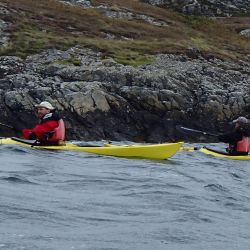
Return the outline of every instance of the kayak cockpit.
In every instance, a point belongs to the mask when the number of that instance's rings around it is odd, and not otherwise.
[[[214,153],[215,153],[227,156],[247,156],[248,154],[248,152],[240,152],[230,153],[218,150],[213,149],[206,147],[204,147],[205,149]]]

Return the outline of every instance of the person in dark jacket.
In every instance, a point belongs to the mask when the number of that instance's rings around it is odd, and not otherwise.
[[[65,132],[64,124],[62,124],[62,128],[60,128],[58,132],[56,129],[61,126],[59,125],[63,122],[60,116],[55,112],[55,108],[49,102],[45,101],[44,101],[39,104],[35,106],[37,110],[37,115],[40,120],[39,124],[38,124],[34,127],[30,129],[23,129],[22,132],[23,136],[25,139],[36,140],[43,142],[48,141],[50,141],[50,139],[53,135],[54,131],[59,134],[59,136],[55,135],[55,137],[56,137],[54,141],[64,140]]]
[[[242,117],[238,117],[235,121],[234,119],[233,124],[235,124],[234,131],[230,133],[222,134],[218,136],[219,141],[226,143],[229,143],[229,146],[227,150],[229,154],[233,155],[248,154],[247,152],[239,152],[238,147],[238,142],[239,142],[244,138],[242,137],[246,137],[250,136],[249,127],[249,121],[247,118],[240,116]]]

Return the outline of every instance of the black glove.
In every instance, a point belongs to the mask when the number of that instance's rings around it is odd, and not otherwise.
[[[53,135],[54,133],[54,131],[50,131],[50,132],[45,133],[44,138],[46,140],[50,139]]]
[[[36,140],[37,138],[38,137],[34,134],[36,133],[31,133],[29,136],[29,140]]]

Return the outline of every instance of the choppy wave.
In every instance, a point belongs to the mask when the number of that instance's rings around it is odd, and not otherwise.
[[[2,180],[4,181],[16,183],[21,184],[37,184],[33,182],[28,180],[28,179],[21,177],[14,176],[10,176],[8,177],[0,177],[0,181]]]

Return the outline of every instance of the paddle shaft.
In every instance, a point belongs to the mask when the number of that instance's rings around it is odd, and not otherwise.
[[[14,127],[6,124],[0,123],[0,125],[11,129],[14,129]]]
[[[198,134],[211,136],[218,137],[218,135],[216,134],[211,133],[203,131],[198,130],[185,127],[178,125],[177,124],[176,129],[180,131],[180,132],[192,134],[194,133]]]

